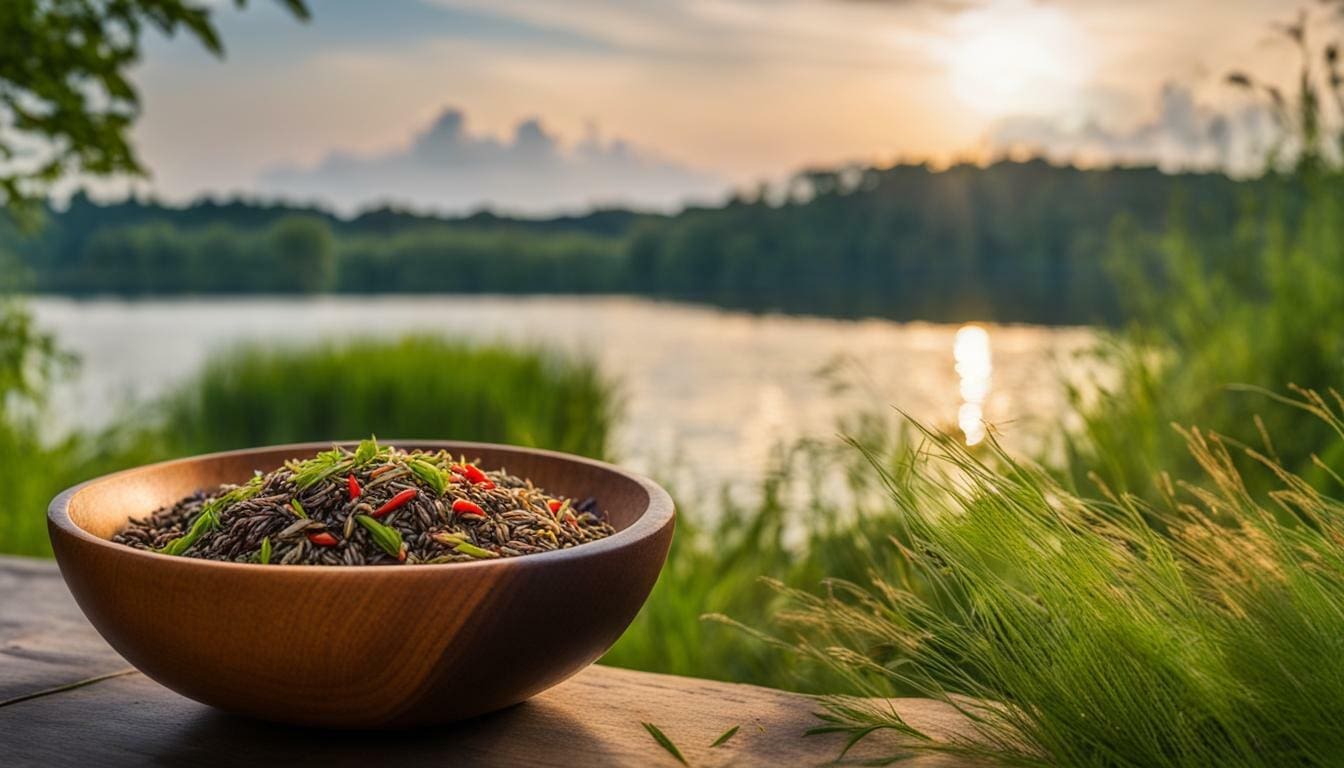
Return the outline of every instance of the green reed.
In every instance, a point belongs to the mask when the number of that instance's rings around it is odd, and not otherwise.
[[[671,489],[678,505],[677,531],[669,558],[649,600],[626,633],[601,661],[618,666],[742,682],[816,693],[846,690],[846,680],[825,668],[801,663],[796,654],[718,623],[701,620],[706,614],[725,613],[752,626],[764,625],[783,603],[761,579],[770,578],[790,585],[813,586],[828,576],[859,579],[875,567],[898,573],[908,570],[884,538],[899,531],[899,514],[882,495],[862,453],[831,441],[803,441],[777,451],[773,465],[751,499],[736,498],[726,492],[713,499],[688,498]],[[840,425],[874,455],[894,456],[907,437],[889,428],[890,418],[861,413]]]
[[[789,649],[843,681],[834,691],[885,695],[898,688],[949,702],[974,721],[974,741],[948,741],[917,731],[887,707],[856,704],[853,699],[827,698],[822,729],[860,736],[878,729],[904,734],[908,747],[891,755],[937,752],[1007,764],[1087,766],[1332,765],[1344,750],[1344,562],[1344,503],[1318,490],[1262,451],[1240,448],[1204,431],[1187,430],[1183,437],[1201,476],[1172,487],[1169,500],[1155,505],[1124,494],[1098,500],[1073,495],[1042,469],[995,451],[977,454],[949,437],[931,434],[902,461],[872,461],[903,521],[890,545],[913,570],[909,575],[878,568],[860,579],[833,579],[822,593],[776,584],[785,605],[776,615],[775,647]],[[1334,443],[1344,440],[1343,400],[1306,393],[1295,405],[1324,423]],[[1248,491],[1244,461],[1267,478],[1268,496]]]
[[[1271,408],[1266,392],[1278,392],[1291,385],[1323,391],[1344,380],[1344,279],[1344,173],[1269,181],[1264,196],[1248,200],[1233,230],[1222,236],[1195,235],[1177,206],[1171,230],[1155,235],[1118,223],[1110,245],[1112,270],[1126,300],[1130,323],[1124,330],[1106,335],[1098,353],[1110,375],[1098,394],[1076,390],[1068,417],[1079,416],[1080,427],[1064,440],[1074,487],[1089,488],[1088,474],[1095,472],[1112,486],[1131,490],[1153,501],[1161,496],[1159,472],[1180,478],[1197,477],[1199,469],[1171,423],[1197,424],[1245,444],[1261,445],[1266,434],[1277,438],[1272,450],[1287,468],[1317,483],[1329,479],[1311,461],[1311,452],[1330,451],[1329,462],[1344,462],[1344,445],[1330,444],[1327,426],[1292,409]],[[1251,472],[1247,481],[1257,486],[1263,479]]]
[[[317,441],[376,434],[385,438],[437,438],[504,442],[603,457],[615,416],[613,391],[591,364],[537,351],[450,341],[426,335],[386,342],[369,340],[301,347],[252,345],[212,357],[198,377],[155,408],[162,436],[175,452],[186,453],[308,440]]]

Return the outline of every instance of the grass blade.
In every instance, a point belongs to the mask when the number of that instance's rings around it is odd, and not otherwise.
[[[683,765],[690,766],[678,748],[656,725],[646,722],[642,722],[643,726],[657,743]]]
[[[740,725],[735,725],[717,738],[710,746],[712,748],[716,748],[725,744],[736,735],[740,728]]]

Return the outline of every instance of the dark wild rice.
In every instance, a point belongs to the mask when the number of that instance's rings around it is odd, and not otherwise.
[[[592,498],[577,502],[555,496],[503,470],[484,471],[477,464],[441,452],[402,451],[367,439],[353,451],[338,446],[305,461],[294,460],[270,474],[257,474],[246,484],[199,492],[143,519],[134,520],[112,540],[132,547],[203,559],[266,564],[348,565],[442,563],[516,556],[567,548],[606,537],[614,532]]]

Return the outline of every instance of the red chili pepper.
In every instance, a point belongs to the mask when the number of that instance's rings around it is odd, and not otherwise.
[[[476,466],[471,464],[460,464],[451,466],[451,471],[463,476],[472,484],[476,484],[490,482],[485,473]]]
[[[405,562],[407,555],[407,550],[404,543],[399,550],[397,557],[399,562]]]
[[[416,497],[418,493],[417,489],[412,488],[401,491],[373,512],[372,517],[379,518],[404,505],[412,499]]]
[[[315,545],[327,547],[336,546],[339,542],[331,533],[323,531],[324,532],[312,533],[307,535],[308,540]]]
[[[486,479],[477,484],[483,489],[488,490],[492,490],[497,486],[494,482],[488,479]]]
[[[547,505],[550,511],[554,513],[558,512],[563,505],[562,501],[556,499],[548,500]]]
[[[349,494],[350,499],[356,499],[361,495],[362,490],[357,480],[353,474],[350,474],[347,481]]]
[[[456,513],[462,515],[468,515],[482,517],[486,516],[484,511],[480,506],[473,502],[465,499],[456,499],[452,505],[452,510]]]

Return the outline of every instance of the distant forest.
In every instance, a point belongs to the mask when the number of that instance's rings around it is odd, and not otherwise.
[[[101,205],[78,193],[30,236],[0,221],[0,248],[17,257],[30,273],[27,290],[83,296],[270,293],[620,293],[692,301],[757,311],[936,320],[978,319],[1056,324],[1116,322],[1124,317],[1124,298],[1113,276],[1117,254],[1134,252],[1114,246],[1118,231],[1156,236],[1178,223],[1215,239],[1234,230],[1240,211],[1255,204],[1266,181],[1240,182],[1218,174],[1166,174],[1150,168],[1084,170],[1032,161],[933,170],[923,165],[808,172],[797,176],[787,195],[740,196],[717,208],[692,208],[670,217],[615,209],[550,219],[512,218],[483,213],[449,219],[380,208],[346,220],[312,207],[204,201],[181,208],[131,200]]]

